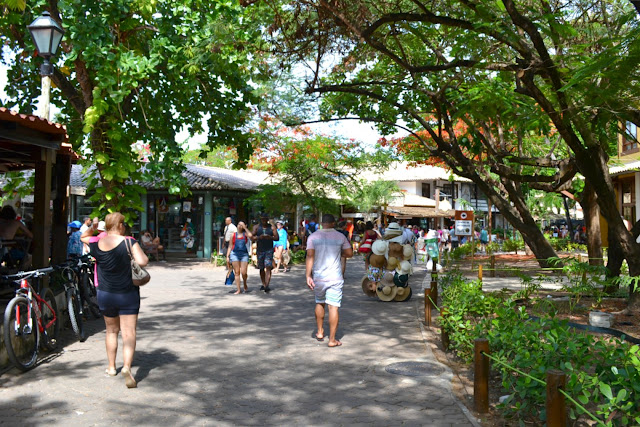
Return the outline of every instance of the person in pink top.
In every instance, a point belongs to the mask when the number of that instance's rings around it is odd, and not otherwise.
[[[343,234],[334,229],[335,223],[335,217],[329,213],[322,216],[322,229],[311,234],[307,240],[306,269],[306,278],[308,287],[315,292],[315,315],[317,326],[315,337],[318,341],[324,341],[324,330],[323,325],[325,314],[325,305],[329,305],[329,325],[330,329],[328,347],[336,347],[343,344],[335,338],[339,320],[338,310],[341,305],[342,291],[344,281],[342,265],[342,258],[349,258],[353,256],[353,249],[350,243]]]
[[[97,230],[101,232],[96,236],[94,236],[90,237],[89,242],[89,243],[93,243],[97,242],[103,237],[107,235],[106,230],[106,225],[104,221],[99,221],[98,223]],[[97,269],[95,265],[94,264],[94,286],[98,288],[98,284]]]

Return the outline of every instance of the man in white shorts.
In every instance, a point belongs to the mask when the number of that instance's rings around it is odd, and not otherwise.
[[[335,217],[329,213],[322,216],[322,229],[310,235],[307,240],[306,271],[307,286],[315,292],[315,314],[317,325],[317,331],[314,337],[319,341],[324,341],[324,330],[323,325],[325,314],[325,305],[329,306],[329,324],[330,330],[328,347],[336,347],[343,344],[335,337],[339,321],[338,309],[341,305],[343,282],[344,284],[341,257],[349,258],[353,256],[352,246],[343,234],[334,229],[335,223]]]

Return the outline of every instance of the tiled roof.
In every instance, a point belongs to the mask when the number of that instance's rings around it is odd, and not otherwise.
[[[187,178],[190,189],[209,190],[238,190],[253,191],[257,189],[258,185],[265,183],[269,175],[265,172],[253,170],[232,170],[214,167],[191,165],[186,165],[186,171],[182,174]]]
[[[372,180],[395,181],[399,182],[408,181],[419,181],[448,180],[452,174],[455,182],[470,182],[469,179],[457,176],[444,168],[430,165],[425,165],[409,166],[408,162],[397,162],[390,165],[389,169],[383,172],[371,171],[365,171],[362,175],[368,180]]]
[[[640,160],[635,160],[624,164],[612,166],[608,169],[611,176],[616,176],[621,175],[628,172],[634,172],[640,170]]]
[[[58,123],[54,123],[34,115],[21,114],[10,110],[4,107],[0,107],[0,120],[17,122],[28,128],[52,134],[64,135],[64,141],[68,140],[68,137],[66,133],[66,129],[64,125]]]
[[[258,186],[267,181],[269,175],[265,172],[252,170],[231,170],[220,168],[187,164],[183,175],[187,180],[190,190],[214,190],[247,191],[256,191]],[[85,177],[94,173],[92,168],[86,174],[82,174],[82,165],[73,165],[70,180],[70,187],[77,189],[73,193],[78,194],[77,190],[86,189]],[[139,184],[150,190],[157,190],[164,189],[164,187],[152,182],[144,182]]]

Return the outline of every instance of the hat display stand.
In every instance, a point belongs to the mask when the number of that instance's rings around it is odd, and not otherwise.
[[[396,301],[400,302],[409,300],[412,295],[412,290],[409,284],[409,278],[412,273],[411,263],[414,253],[412,246],[408,244],[402,245],[402,228],[396,223],[392,223],[388,227],[383,240],[376,240],[372,247],[372,253],[369,258],[369,270],[362,280],[363,293],[369,297],[376,297],[382,302]]]

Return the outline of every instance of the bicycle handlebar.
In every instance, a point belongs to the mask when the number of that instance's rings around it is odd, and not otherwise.
[[[54,271],[54,267],[45,267],[45,268],[27,271],[23,271],[10,275],[4,275],[0,276],[0,279],[5,280],[11,281],[25,278],[34,277],[40,277],[45,275]]]

